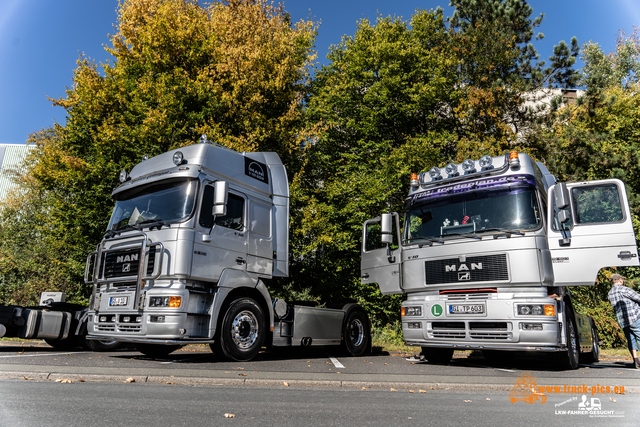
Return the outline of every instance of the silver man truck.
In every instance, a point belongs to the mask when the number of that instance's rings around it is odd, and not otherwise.
[[[639,266],[638,252],[624,183],[614,179],[588,182],[558,183],[543,164],[522,153],[512,152],[502,156],[467,160],[461,164],[451,164],[412,175],[410,192],[405,202],[402,225],[398,213],[386,213],[364,223],[361,268],[363,283],[378,283],[382,294],[407,294],[401,308],[402,330],[406,345],[422,347],[422,354],[431,363],[447,363],[455,350],[500,350],[549,352],[559,366],[566,369],[576,369],[581,355],[584,361],[597,361],[599,356],[598,335],[592,319],[575,311],[569,287],[594,285],[599,270],[604,267]]]
[[[208,343],[216,355],[232,360],[245,361],[254,358],[262,347],[317,346],[340,346],[349,355],[358,356],[369,350],[371,345],[371,329],[369,319],[361,306],[351,302],[323,308],[303,303],[291,303],[271,296],[264,282],[274,277],[287,277],[289,272],[289,190],[286,170],[277,154],[269,152],[240,153],[208,141],[204,135],[198,143],[143,160],[130,171],[120,173],[121,184],[112,192],[115,206],[104,238],[88,257],[85,272],[85,282],[93,287],[88,316],[88,339],[105,340],[133,343],[140,352],[152,357],[163,357],[182,346],[194,343]]]

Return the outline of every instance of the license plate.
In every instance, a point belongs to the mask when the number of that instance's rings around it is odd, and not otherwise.
[[[468,305],[449,305],[449,314],[481,314],[485,312],[483,304],[470,304]]]
[[[128,297],[111,297],[110,299],[109,306],[126,306],[128,302]]]

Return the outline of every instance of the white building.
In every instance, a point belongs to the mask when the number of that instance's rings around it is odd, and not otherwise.
[[[28,153],[35,145],[15,144],[0,144],[0,202],[4,199],[10,190],[14,188],[15,184],[12,178],[15,171],[21,171],[25,159]]]

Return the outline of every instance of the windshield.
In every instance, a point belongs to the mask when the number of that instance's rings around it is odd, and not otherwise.
[[[409,201],[405,216],[404,244],[455,235],[475,236],[479,234],[499,231],[506,232],[538,229],[541,225],[541,217],[537,199],[534,178],[527,176],[475,181],[418,193]]]
[[[137,188],[116,196],[117,200],[109,225],[109,230],[116,231],[140,225],[164,222],[179,222],[188,218],[193,210],[197,184],[197,180],[181,180],[162,183],[154,183],[153,185]]]

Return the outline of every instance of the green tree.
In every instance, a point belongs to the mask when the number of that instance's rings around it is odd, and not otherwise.
[[[455,12],[447,20],[451,34],[451,47],[457,55],[460,80],[460,99],[454,110],[458,119],[457,133],[459,140],[457,151],[459,161],[480,155],[502,153],[518,142],[518,135],[531,127],[539,112],[523,107],[526,100],[536,96],[542,88],[574,87],[579,76],[573,68],[579,49],[576,38],[572,38],[570,47],[563,41],[555,46],[548,63],[540,58],[532,42],[544,38],[543,34],[534,35],[535,29],[541,25],[544,14],[532,18],[533,10],[525,0],[452,0],[450,6],[455,7]]]
[[[316,128],[317,134],[307,142],[307,160],[302,171],[293,184],[292,252],[294,256],[293,281],[297,288],[306,287],[312,277],[316,297],[321,301],[354,298],[364,305],[383,323],[397,319],[400,298],[382,298],[376,285],[367,287],[360,284],[360,245],[363,222],[383,211],[401,209],[409,183],[409,173],[421,170],[427,164],[437,164],[443,161],[442,151],[452,137],[447,130],[454,127],[449,105],[454,98],[457,79],[454,56],[447,47],[449,39],[441,12],[417,11],[409,23],[399,18],[379,18],[374,24],[366,19],[359,22],[355,36],[345,36],[340,44],[332,47],[328,56],[329,64],[317,71],[308,107],[309,120]]]
[[[59,266],[65,282],[80,284],[86,255],[102,237],[112,205],[110,195],[121,169],[130,169],[145,154],[153,156],[173,148],[196,142],[203,132],[209,139],[239,151],[277,151],[289,169],[295,171],[300,165],[304,140],[303,103],[309,84],[309,72],[314,56],[312,49],[316,32],[315,24],[309,20],[292,24],[283,7],[263,0],[232,0],[201,7],[196,0],[123,0],[118,6],[118,22],[108,50],[114,60],[99,65],[83,56],[74,72],[73,87],[68,89],[65,98],[52,100],[54,105],[64,107],[67,113],[66,123],[46,132],[50,137],[33,136],[38,147],[28,172],[34,188],[24,201],[37,201],[41,215],[33,217],[16,202],[15,227],[35,227],[43,232],[34,237],[44,242],[41,246],[51,261],[36,270],[23,269],[24,281],[44,281],[50,266]],[[70,289],[71,299],[83,300],[88,294],[82,285]],[[0,286],[6,289],[10,284],[3,279]]]

